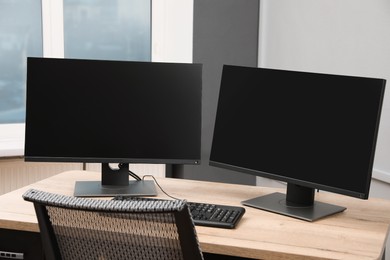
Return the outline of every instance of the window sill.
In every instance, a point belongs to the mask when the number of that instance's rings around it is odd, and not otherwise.
[[[390,184],[390,173],[388,172],[383,171],[378,169],[374,169],[373,171],[372,178],[383,182],[388,183]]]
[[[18,157],[24,155],[24,124],[7,124],[3,125],[0,125],[0,157]]]
[[[24,152],[24,149],[19,147],[18,146],[20,145],[16,145],[12,144],[8,145],[4,143],[5,142],[1,142],[1,145],[3,146],[4,144],[6,145],[6,147],[2,147],[0,149],[0,158],[7,157],[19,157],[23,156]]]

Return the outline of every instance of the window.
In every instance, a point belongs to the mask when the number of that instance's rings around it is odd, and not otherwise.
[[[25,90],[26,68],[26,56],[42,56],[43,50],[42,43],[41,0],[4,0],[0,2],[0,124],[9,123],[22,123],[25,119]]]
[[[151,56],[150,52],[151,18],[151,5],[150,1],[142,0],[79,0],[64,0],[64,53],[65,57],[74,58],[91,58],[100,59],[123,60],[150,61]]]
[[[151,1],[141,0],[65,0],[61,1],[41,0],[0,0],[0,153],[0,157],[23,155],[25,110],[26,56],[43,56],[58,57],[104,59],[150,61],[151,57]]]
[[[151,6],[150,1],[140,0],[97,0],[93,1],[87,0],[64,0],[63,10],[64,14],[64,37],[65,57],[80,58],[88,58],[150,61],[150,22]],[[0,6],[0,124],[9,123],[23,123],[25,119],[25,91],[26,69],[26,56],[43,56],[42,11],[40,0],[2,0]]]

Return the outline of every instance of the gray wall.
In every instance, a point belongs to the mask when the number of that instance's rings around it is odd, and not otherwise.
[[[172,173],[174,177],[234,183],[251,184],[255,185],[256,181],[254,176],[242,174],[227,170],[209,166],[209,160],[215,116],[217,105],[223,63],[224,64],[251,66],[257,67],[258,51],[259,2],[259,0],[194,0],[193,56],[193,63],[203,63],[203,101],[202,121],[203,125],[202,134],[202,164],[199,166],[181,166],[177,165],[173,166]]]

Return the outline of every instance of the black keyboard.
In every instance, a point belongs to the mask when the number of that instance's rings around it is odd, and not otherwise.
[[[191,214],[195,225],[199,225],[212,227],[227,228],[234,228],[244,214],[245,212],[245,208],[236,206],[220,205],[214,204],[210,204],[194,202],[188,202],[190,209]]]
[[[195,225],[222,228],[227,228],[231,229],[236,227],[237,223],[238,223],[245,212],[245,208],[237,206],[222,205],[202,203],[196,202],[187,202]],[[135,197],[127,196],[117,196],[112,199],[117,200],[160,200],[162,199],[148,198]]]

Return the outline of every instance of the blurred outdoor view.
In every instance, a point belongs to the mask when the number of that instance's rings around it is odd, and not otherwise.
[[[25,92],[26,70],[26,56],[43,56],[42,40],[41,7],[40,0],[1,0],[0,3],[0,123],[19,123],[24,122],[25,114]]]
[[[69,58],[96,59],[150,61],[151,57],[151,3],[147,0],[64,0],[64,57]],[[30,56],[39,57],[43,56],[42,25],[42,9],[40,0],[0,0],[0,123],[23,123],[25,119],[26,58]]]
[[[72,58],[88,58],[99,59],[122,60],[150,61],[150,51],[151,29],[150,31],[151,17],[151,6],[150,1],[146,0],[64,0],[64,27],[65,57]]]

